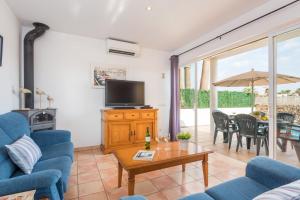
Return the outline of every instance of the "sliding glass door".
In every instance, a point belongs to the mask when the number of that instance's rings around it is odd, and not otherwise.
[[[181,103],[180,108],[180,124],[182,132],[189,132],[192,136],[192,141],[197,142],[201,141],[202,142],[206,141],[209,136],[210,138],[209,130],[209,126],[210,122],[209,117],[209,66],[205,64],[202,60],[180,67],[180,99]]]
[[[276,86],[276,118],[276,132],[274,133],[276,149],[275,147],[276,158],[281,161],[295,165],[300,166],[300,29],[296,29],[291,31],[280,34],[274,37],[274,50],[275,66],[277,71]]]

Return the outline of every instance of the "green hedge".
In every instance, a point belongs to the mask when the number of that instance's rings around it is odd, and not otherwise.
[[[218,107],[221,108],[227,108],[246,107],[251,107],[251,94],[242,92],[232,91],[218,91]],[[181,108],[193,108],[193,104],[195,95],[195,90],[193,89],[180,89]],[[209,108],[210,92],[208,91],[200,90],[202,91],[198,91],[198,108]]]

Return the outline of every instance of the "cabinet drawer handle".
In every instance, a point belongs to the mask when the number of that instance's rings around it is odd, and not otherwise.
[[[135,115],[134,114],[130,115],[134,117]]]
[[[118,115],[114,115],[114,117],[118,117]]]

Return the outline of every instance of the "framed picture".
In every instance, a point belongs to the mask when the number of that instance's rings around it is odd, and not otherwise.
[[[3,52],[3,38],[0,34],[0,68],[2,66],[2,62]]]
[[[108,68],[110,67],[92,65],[91,69],[92,87],[95,88],[100,88],[100,89],[105,87],[105,80],[107,79],[111,79],[126,80],[126,69],[116,68]]]

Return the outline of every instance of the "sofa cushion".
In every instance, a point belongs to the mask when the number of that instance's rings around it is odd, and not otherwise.
[[[215,200],[207,194],[205,193],[195,193],[197,194],[193,194],[186,197],[181,198],[178,200]]]
[[[33,168],[36,163],[40,158],[42,156],[40,148],[39,148],[31,138],[25,135],[24,136],[13,143],[9,145],[4,145],[7,149],[9,156],[14,163],[26,174],[31,174]]]
[[[251,200],[255,197],[269,190],[270,189],[261,184],[247,177],[241,177],[236,179],[235,179],[218,185],[207,190],[206,193],[216,200],[242,200],[240,199],[247,200]]]
[[[42,157],[41,160],[45,160],[49,159],[63,156],[67,156],[71,158],[72,161],[73,159],[73,150],[74,152],[73,144],[70,142],[64,142],[66,143],[62,143],[54,145],[53,145],[43,148],[41,148],[42,153]]]
[[[8,155],[7,151],[5,147],[6,144],[10,144],[14,141],[9,137],[8,137],[4,131],[0,128],[0,180],[3,179],[5,179],[11,177],[11,176],[17,168],[17,167],[11,160]]]
[[[300,199],[300,180],[293,182],[271,190],[264,193],[256,197],[254,200],[270,200],[268,199],[277,200],[295,200]]]
[[[66,156],[62,156],[64,157],[59,157],[46,160],[42,161],[39,161],[35,166],[32,172],[33,173],[45,170],[52,169],[60,170],[62,172],[62,176],[63,188],[65,192],[67,189],[68,178],[70,174],[72,162],[70,158]],[[24,175],[24,173],[20,171],[18,171],[12,176],[17,176]]]
[[[25,134],[29,136],[30,134],[29,124],[28,123],[25,117],[21,114],[13,112],[9,112],[0,116],[0,128],[14,141],[20,138]]]

